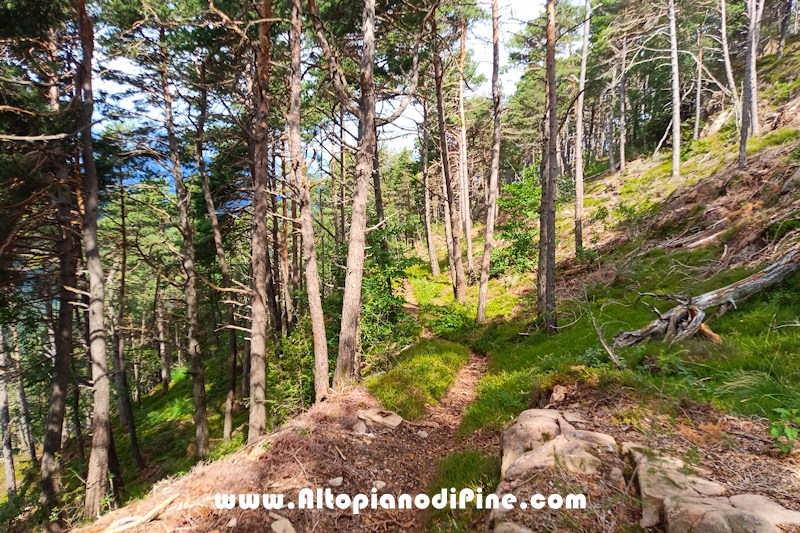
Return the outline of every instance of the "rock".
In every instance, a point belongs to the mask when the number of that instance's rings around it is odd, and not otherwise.
[[[624,489],[626,486],[626,481],[624,477],[623,471],[619,468],[615,467],[609,473],[609,479],[617,488]]]
[[[586,423],[586,421],[581,414],[576,412],[570,411],[566,411],[562,413],[562,417],[568,422],[573,423]]]
[[[527,452],[514,461],[505,472],[505,478],[511,480],[529,476],[529,472],[535,469],[554,468],[558,465],[565,468],[570,472],[594,475],[602,463],[599,459],[587,451],[590,446],[589,442],[576,439],[570,440],[565,435],[560,435],[532,451]]]
[[[550,397],[549,404],[555,404],[560,402],[564,400],[570,389],[562,385],[555,385]]]
[[[343,477],[339,476],[341,477],[336,477],[328,480],[327,483],[329,486],[336,487],[340,487],[343,483]]]
[[[603,447],[608,448],[610,447],[612,452],[616,447],[616,440],[611,436],[606,434],[580,430],[564,431],[565,437],[569,440],[580,440],[590,444],[592,444]]]
[[[274,512],[275,511],[270,511],[268,516],[274,520],[288,520],[283,516],[281,515]]]
[[[622,443],[623,455],[629,456],[637,466],[636,474],[642,501],[642,517],[640,523],[641,528],[648,528],[657,525],[664,510],[665,501],[680,498],[697,498],[703,496],[720,496],[726,493],[725,487],[717,483],[686,473],[686,465],[681,461],[674,458],[659,456],[653,451],[635,443]]]
[[[359,420],[353,427],[353,432],[357,434],[366,434],[367,432],[367,427],[363,420]]]
[[[238,520],[237,522],[237,518],[233,517],[234,518],[231,518],[227,524],[226,528],[232,528],[236,527]]]
[[[764,515],[734,508],[729,502],[728,498],[713,497],[713,498],[674,497],[665,499],[664,506],[664,513],[666,533],[781,533],[779,529]]]
[[[271,524],[271,528],[274,533],[296,533],[296,531],[289,520],[285,519],[281,519],[276,521]]]
[[[778,503],[764,496],[755,494],[743,494],[731,496],[729,500],[734,508],[739,509],[759,512],[768,516],[777,524],[786,525],[800,525],[800,512],[787,509]]]
[[[798,167],[788,179],[783,183],[780,193],[781,195],[786,194],[790,192],[795,188],[798,181],[800,181],[800,167]]]
[[[512,522],[503,522],[494,527],[494,533],[533,533],[532,530],[519,524]]]
[[[501,435],[500,443],[502,452],[501,475],[504,475],[509,466],[523,454],[536,448],[559,435],[561,431],[558,421],[558,412],[537,409],[523,412],[520,416],[517,423],[504,431]]]
[[[368,424],[370,422],[387,427],[391,429],[395,429],[403,422],[403,418],[393,412],[382,409],[372,408],[374,409],[362,410],[357,411],[358,418],[363,420]]]
[[[383,481],[379,480],[375,480],[374,482],[373,480],[373,487],[375,488],[379,491],[386,487],[386,483]]]
[[[423,430],[421,430],[417,432],[417,435],[422,438],[427,438],[429,434],[425,431]]]

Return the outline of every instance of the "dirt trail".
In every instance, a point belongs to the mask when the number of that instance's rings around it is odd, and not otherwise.
[[[355,387],[334,396],[328,402],[314,407],[256,446],[247,447],[220,461],[197,467],[181,478],[159,482],[146,499],[112,513],[83,529],[83,533],[106,531],[115,523],[120,524],[145,515],[173,494],[179,496],[155,519],[128,532],[167,532],[171,531],[245,533],[270,531],[272,523],[282,518],[288,519],[297,532],[374,531],[425,531],[425,510],[366,510],[355,516],[349,509],[344,511],[321,509],[305,510],[284,508],[273,513],[263,508],[218,510],[214,498],[215,494],[284,493],[287,501],[296,501],[301,488],[330,488],[333,494],[371,494],[372,486],[380,486],[379,494],[416,494],[426,492],[436,473],[438,460],[467,445],[456,434],[466,408],[475,400],[477,385],[488,364],[485,357],[473,354],[457,374],[454,384],[437,405],[429,408],[428,416],[413,422],[403,422],[397,429],[373,428],[366,436],[351,431],[358,420],[357,409],[380,407],[377,401],[362,387]]]

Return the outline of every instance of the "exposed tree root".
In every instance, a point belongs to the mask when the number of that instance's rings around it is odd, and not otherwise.
[[[648,304],[659,317],[639,330],[630,332],[620,331],[615,337],[614,347],[633,346],[649,340],[663,339],[672,342],[682,340],[696,335],[704,337],[716,342],[721,342],[721,338],[703,323],[708,309],[718,308],[714,316],[719,316],[754,294],[778,284],[800,268],[800,249],[793,249],[782,258],[761,271],[733,284],[708,292],[696,297],[675,295],[663,295],[644,293],[641,297],[647,296],[678,301],[681,304],[662,314],[654,305]]]

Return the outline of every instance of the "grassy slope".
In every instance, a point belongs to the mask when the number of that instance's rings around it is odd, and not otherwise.
[[[561,330],[551,337],[536,329],[533,275],[491,280],[490,324],[480,327],[474,323],[477,289],[471,286],[465,304],[454,304],[445,261],[441,263],[443,274],[435,278],[421,265],[409,270],[409,280],[422,309],[421,320],[436,336],[464,343],[490,356],[489,370],[480,382],[478,399],[465,415],[460,431],[462,435],[498,433],[527,408],[543,405],[553,385],[580,382],[604,390],[627,389],[640,398],[641,406],[680,418],[679,406],[688,400],[711,403],[724,411],[745,416],[773,417],[775,407],[800,409],[800,328],[773,326],[797,322],[800,315],[800,274],[794,275],[774,289],[760,294],[710,323],[724,341],[719,345],[696,339],[674,344],[654,343],[618,351],[627,368],[615,369],[602,347],[586,311],[587,300],[607,340],[620,330],[638,329],[654,318],[652,310],[636,301],[638,291],[697,294],[732,283],[756,271],[758,267],[725,269],[706,276],[703,269],[715,263],[743,226],[735,224],[717,244],[693,250],[653,248],[629,263],[627,257],[638,250],[646,238],[665,238],[678,235],[696,221],[689,219],[684,224],[655,227],[650,235],[638,235],[599,259],[601,269],[625,267],[612,284],[592,277],[574,283],[571,298],[559,302]],[[661,214],[666,200],[680,187],[687,188],[711,178],[736,158],[738,148],[731,128],[688,146],[683,155],[683,183],[672,182],[668,152],[659,158],[633,161],[624,175],[608,176],[587,185],[587,219],[591,220],[587,241],[597,246],[624,227],[630,229]],[[443,458],[430,491],[446,486],[481,486],[491,492],[500,475],[492,470],[498,459],[468,449]],[[748,141],[748,153],[752,156],[774,146],[795,147],[785,162],[795,164],[800,157],[800,130],[784,128]],[[770,77],[787,75],[785,69],[775,66],[773,58],[767,58],[761,66],[762,77],[771,87],[761,93],[779,106],[800,88],[797,79],[784,82]],[[574,245],[571,205],[564,205],[558,210],[559,260],[569,256]],[[431,514],[430,531],[465,531],[476,517],[469,513],[446,517]],[[791,63],[800,73],[800,41],[793,41],[782,67]],[[637,428],[646,410],[626,414],[626,422]],[[783,226],[767,230],[772,239],[784,236]],[[799,229],[794,213],[786,230]],[[692,215],[702,216],[702,205]],[[661,302],[662,310],[672,305]]]

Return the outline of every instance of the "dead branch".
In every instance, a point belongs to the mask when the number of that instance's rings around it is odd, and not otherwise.
[[[720,342],[719,336],[703,324],[708,309],[719,308],[713,316],[719,316],[731,308],[736,308],[736,304],[763,290],[773,287],[800,269],[800,249],[795,248],[778,261],[770,265],[759,272],[732,284],[703,294],[699,296],[685,298],[680,296],[643,293],[639,297],[647,296],[677,300],[681,303],[666,313],[659,313],[651,306],[659,317],[639,330],[630,332],[620,331],[615,337],[614,347],[633,346],[649,340],[663,339],[673,343],[699,334],[716,342]]]

